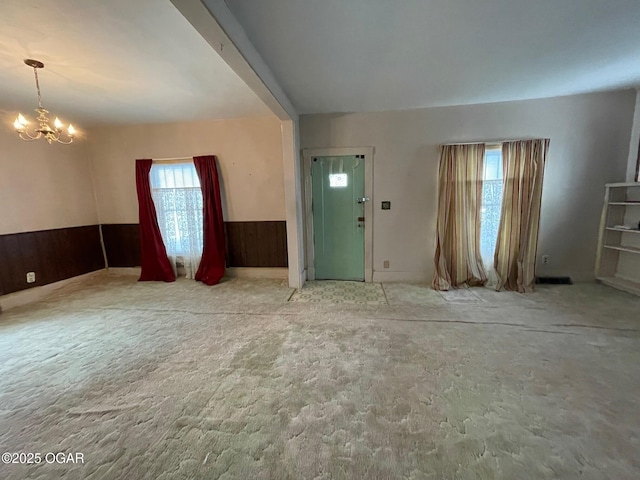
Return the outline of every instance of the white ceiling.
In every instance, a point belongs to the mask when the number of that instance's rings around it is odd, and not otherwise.
[[[391,110],[527,99],[640,86],[640,0],[322,0],[225,0],[228,5],[300,113]],[[18,110],[33,117],[36,99],[32,70],[22,63],[23,58],[35,58],[46,63],[40,75],[44,107],[81,128],[95,125],[177,121],[267,115],[271,112],[194,29],[168,0],[60,0],[46,3],[39,0],[0,0],[0,120],[10,122]]]
[[[367,111],[481,103],[547,97],[635,86],[640,85],[640,0],[322,0],[225,0],[230,8],[300,113]]]
[[[41,0],[0,0],[0,107],[5,121],[12,121],[17,109],[33,118],[37,102],[33,70],[22,63],[24,58],[33,58],[44,62],[45,68],[39,72],[44,107],[81,128],[89,125],[180,121],[266,115],[271,113],[268,109],[202,38],[168,0],[60,0],[45,2]]]

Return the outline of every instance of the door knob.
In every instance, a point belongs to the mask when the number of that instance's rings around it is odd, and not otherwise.
[[[368,197],[361,197],[357,199],[357,203],[362,204],[362,203],[370,201],[370,198]]]

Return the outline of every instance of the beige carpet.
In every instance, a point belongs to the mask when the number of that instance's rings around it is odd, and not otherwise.
[[[174,284],[138,283],[132,277],[102,278],[52,296],[47,301],[0,314],[0,452],[82,452],[85,464],[0,465],[1,479],[469,479],[636,479],[640,477],[640,299],[594,284],[548,287],[528,296],[479,289],[455,299],[418,285],[384,284],[388,305],[357,305],[287,302],[293,291],[280,281],[231,280],[213,288],[185,280]]]

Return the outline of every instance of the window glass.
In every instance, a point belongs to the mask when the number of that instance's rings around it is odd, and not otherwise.
[[[183,164],[153,164],[150,173],[150,181],[152,189],[152,195],[156,208],[158,223],[167,252],[170,257],[181,255],[186,259],[201,256],[203,241],[203,202],[199,179],[193,163]]]
[[[487,149],[485,154],[484,175],[484,180],[502,180],[503,176],[502,171],[502,154],[501,149]]]
[[[491,149],[487,148],[485,155],[482,198],[481,215],[481,253],[485,267],[489,270],[492,269],[495,250],[497,241],[498,229],[500,221],[503,190],[503,178],[502,155],[501,148]]]
[[[152,188],[189,188],[200,187],[199,179],[193,163],[185,163],[183,164],[153,164],[150,173],[150,181]]]

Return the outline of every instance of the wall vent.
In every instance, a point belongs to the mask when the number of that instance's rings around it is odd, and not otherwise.
[[[560,276],[556,277],[550,276],[543,277],[536,277],[536,284],[553,284],[558,285],[560,284],[565,285],[569,285],[573,284],[571,277],[565,276]]]

